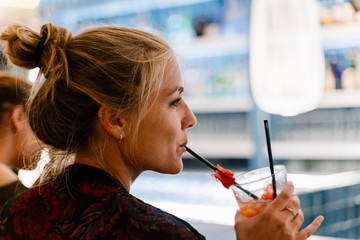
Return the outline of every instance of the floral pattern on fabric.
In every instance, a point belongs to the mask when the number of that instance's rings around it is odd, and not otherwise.
[[[174,239],[180,240],[201,239],[206,239],[186,222],[172,215],[143,202],[130,194],[126,190],[119,182],[100,169],[84,165],[75,164],[68,167],[66,173],[63,177],[39,187],[33,188],[14,199],[4,207],[0,217],[0,239],[29,239],[33,240],[42,239],[54,240],[59,239],[145,239],[169,240]]]

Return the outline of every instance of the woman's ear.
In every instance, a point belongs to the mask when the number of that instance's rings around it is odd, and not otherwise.
[[[99,121],[107,133],[112,136],[116,139],[118,140],[125,137],[124,135],[125,133],[125,129],[127,125],[127,121],[125,117],[123,117],[107,108],[103,106],[101,106],[98,111],[98,115]]]
[[[27,121],[25,112],[24,107],[20,105],[16,105],[11,111],[10,121],[10,125],[13,132],[15,133],[19,131],[25,127],[26,121]]]

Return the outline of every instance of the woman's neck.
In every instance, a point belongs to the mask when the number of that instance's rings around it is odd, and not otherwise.
[[[135,180],[138,176],[140,174],[134,174],[132,170],[125,164],[119,159],[112,159],[108,157],[104,156],[101,159],[98,157],[93,156],[77,155],[74,162],[76,164],[83,164],[95,167],[103,170],[118,180],[125,188],[129,193],[131,185]]]

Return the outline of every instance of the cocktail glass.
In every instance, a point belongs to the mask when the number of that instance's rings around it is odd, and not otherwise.
[[[236,184],[231,187],[242,214],[247,217],[251,217],[255,216],[261,212],[273,199],[273,191],[272,178],[270,168],[269,167],[258,169],[240,174],[235,177]],[[274,165],[274,172],[276,183],[276,194],[278,195],[283,189],[287,180],[287,173],[285,165]],[[248,194],[235,186],[239,184],[242,188],[247,190],[258,197],[258,199],[255,199]]]

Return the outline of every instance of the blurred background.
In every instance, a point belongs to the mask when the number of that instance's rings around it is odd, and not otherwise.
[[[162,35],[170,42],[178,56],[185,86],[185,98],[197,117],[199,123],[189,131],[189,147],[214,163],[230,169],[236,174],[256,168],[268,166],[263,120],[269,120],[274,163],[286,165],[289,174],[288,179],[294,182],[297,192],[300,196],[306,224],[310,223],[317,215],[323,215],[325,220],[316,235],[360,240],[360,1],[340,0],[287,1],[273,0],[177,0],[0,0],[0,28],[12,22],[21,22],[38,31],[42,23],[51,22],[71,29],[74,34],[90,26],[106,24],[112,24],[139,28]],[[210,239],[219,239],[219,234],[225,239],[234,239],[232,224],[237,205],[231,192],[210,176],[212,171],[186,153],[184,159],[184,172],[175,176],[169,176],[146,172],[135,181],[132,192],[135,196],[188,220]],[[271,105],[277,110],[290,99],[302,95],[307,99],[314,98],[307,110],[274,112],[257,103],[272,101],[256,94],[259,87],[255,82],[258,73],[262,73],[263,91],[281,90],[275,97],[279,102]],[[287,23],[286,29],[292,29],[282,33],[288,41],[280,44],[292,46],[287,53],[294,53],[294,59],[288,58],[289,54],[276,58],[287,62],[271,61],[274,54],[282,49],[272,48],[272,33],[265,30],[282,28],[281,23]],[[317,69],[310,71],[300,61],[296,50],[302,49],[302,43],[293,39],[312,37],[310,48],[302,53],[320,53],[315,57],[306,57],[304,62],[311,65],[315,58]],[[36,70],[24,71],[10,67],[3,58],[1,68],[10,70],[34,80],[37,74]],[[286,84],[296,87],[295,91],[282,90],[284,84],[270,77],[275,68],[279,77],[286,75]],[[307,27],[319,26],[310,34],[297,35],[300,24],[306,30]],[[37,173],[22,172],[22,180],[30,183]],[[300,73],[319,72],[318,77],[299,79]],[[261,54],[254,54],[257,46],[267,46]],[[309,11],[316,17],[316,22],[307,22]],[[271,12],[283,16],[282,21],[276,22]],[[291,16],[298,16],[293,26]],[[295,69],[292,76],[288,74],[288,69]],[[313,7],[300,8],[296,4]],[[272,64],[270,70],[265,64]],[[265,58],[265,63],[259,64]]]

